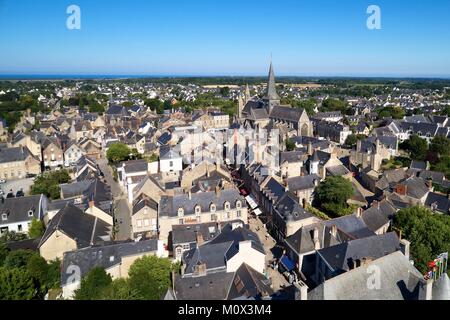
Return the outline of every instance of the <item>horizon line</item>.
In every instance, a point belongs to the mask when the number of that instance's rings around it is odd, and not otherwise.
[[[58,74],[46,73],[20,73],[16,74],[12,73],[0,73],[0,80],[60,80],[70,79],[89,80],[101,79],[105,80],[112,79],[129,79],[166,78],[212,78],[216,77],[227,78],[267,78],[266,74],[255,75],[235,74],[237,75],[223,74],[122,74],[94,73],[90,74],[86,73],[75,74],[67,73]],[[346,75],[342,74],[334,75],[309,75],[283,74],[281,75],[277,75],[276,78],[332,78],[375,79],[413,79],[450,80],[450,75],[367,75]]]

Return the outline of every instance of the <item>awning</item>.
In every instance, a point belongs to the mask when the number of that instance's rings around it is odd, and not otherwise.
[[[263,213],[262,212],[259,208],[257,208],[252,212],[256,215],[258,216]]]
[[[283,255],[280,260],[280,262],[287,271],[289,272],[295,269],[295,265],[287,256]]]
[[[254,199],[249,195],[245,197],[246,201],[247,201],[251,208],[251,209],[255,209],[258,206]]]

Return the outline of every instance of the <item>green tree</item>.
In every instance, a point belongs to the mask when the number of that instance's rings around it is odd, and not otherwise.
[[[323,100],[322,104],[321,111],[340,111],[345,113],[345,112],[347,108],[347,103],[341,100],[332,98],[328,98],[328,99]]]
[[[157,256],[144,256],[144,257],[137,259],[130,268],[129,275],[129,280],[131,288],[137,292],[142,299],[149,300],[159,300],[170,286],[171,282],[171,277],[172,265],[169,259],[156,257]]]
[[[105,287],[101,295],[101,300],[141,300],[141,298],[136,290],[132,289],[131,285],[127,279],[120,278],[113,281],[109,286]]]
[[[9,253],[9,252],[8,248],[7,248],[5,243],[1,242],[0,243],[0,266],[3,266],[5,260]]]
[[[315,192],[314,201],[314,205],[326,213],[330,215],[335,217],[345,215],[351,213],[351,207],[347,204],[347,200],[352,196],[354,191],[351,182],[344,178],[340,176],[330,176],[320,183]]]
[[[32,195],[37,194],[44,194],[48,197],[52,199],[60,199],[60,189],[59,185],[70,181],[70,176],[67,170],[58,170],[56,171],[47,172],[37,177],[34,182],[30,189],[30,192]]]
[[[130,158],[131,150],[128,146],[122,143],[118,142],[111,145],[108,149],[106,155],[109,162],[113,164],[116,164],[122,161],[128,160]]]
[[[349,146],[353,146],[356,145],[356,144],[358,140],[356,135],[352,134],[351,134],[349,135],[348,135],[345,141],[345,145]]]
[[[91,269],[81,281],[80,288],[75,291],[75,300],[98,300],[102,298],[102,293],[107,287],[111,285],[112,279],[110,275],[106,273],[104,269],[99,267],[95,267]]]
[[[291,139],[289,139],[289,138],[285,140],[286,150],[289,151],[294,151],[296,146],[295,142]]]
[[[429,149],[430,149],[430,151],[440,156],[446,156],[450,155],[450,139],[444,136],[435,136],[431,141]]]
[[[28,262],[32,256],[37,254],[37,253],[31,250],[19,249],[20,250],[15,250],[10,252],[4,261],[4,267],[11,268],[24,268],[27,266]]]
[[[417,206],[399,210],[394,219],[394,227],[398,229],[402,232],[402,236],[411,242],[410,252],[413,259],[418,270],[424,273],[427,271],[427,263],[436,258],[441,253],[450,251],[450,216],[446,215],[435,214],[427,208]]]
[[[393,106],[395,107],[390,106],[389,107],[385,107],[379,110],[378,113],[379,118],[384,118],[391,117],[394,119],[403,119],[403,118],[405,115],[406,114],[404,109],[398,106]]]
[[[30,300],[34,298],[36,294],[36,288],[35,290],[33,279],[26,269],[0,267],[0,300]]]
[[[28,235],[30,239],[35,239],[40,237],[44,234],[45,228],[44,230],[44,225],[42,221],[35,218],[33,218],[33,219],[30,226],[28,231]]]
[[[405,141],[401,144],[401,148],[407,151],[409,151],[410,155],[411,158],[415,160],[425,160],[425,159],[427,155],[428,147],[427,140],[423,139],[416,135],[412,135],[409,139]]]

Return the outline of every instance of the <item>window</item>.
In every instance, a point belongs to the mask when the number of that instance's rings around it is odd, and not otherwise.
[[[173,161],[170,161],[169,164],[170,167],[173,167]]]
[[[2,220],[5,221],[7,220],[7,214],[2,214]]]
[[[196,214],[200,214],[201,212],[201,208],[198,204],[195,208],[195,212]]]
[[[182,225],[184,224],[184,219],[179,219],[179,224]]]
[[[140,228],[142,227],[142,220],[140,219],[138,220],[137,221],[137,227]]]
[[[184,216],[184,209],[180,207],[178,210],[178,215],[179,217]]]
[[[211,212],[215,212],[216,210],[216,205],[215,204],[211,204],[210,206],[210,210]]]
[[[224,205],[224,210],[230,210],[230,203],[229,202],[225,202]]]
[[[182,246],[183,250],[189,250],[190,249],[190,245],[188,244],[183,244]]]
[[[241,201],[237,200],[239,201],[236,201],[236,208],[240,209],[241,207]]]
[[[21,224],[19,224],[18,227],[18,232],[22,232],[23,230],[21,229],[23,229]]]
[[[146,227],[150,225],[150,220],[148,219],[144,219],[144,226],[146,226]]]
[[[196,220],[199,224],[201,221],[201,216],[197,216],[196,219]]]
[[[237,215],[236,213],[237,217],[241,217],[241,211],[239,210],[237,210]]]
[[[216,214],[212,214],[211,217],[211,221],[217,221],[217,215]]]

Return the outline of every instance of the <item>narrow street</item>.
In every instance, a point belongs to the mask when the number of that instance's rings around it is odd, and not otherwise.
[[[115,240],[126,240],[132,238],[131,213],[131,207],[128,203],[128,200],[126,195],[122,190],[118,182],[114,181],[112,170],[108,163],[106,159],[102,157],[102,158],[97,161],[101,171],[104,173],[106,181],[111,188],[111,190],[113,197],[114,214],[116,231],[115,236]]]
[[[276,258],[280,259],[282,247],[277,246],[276,241],[272,237],[266,230],[263,224],[259,218],[251,217],[253,218],[249,218],[249,228],[257,234],[262,244],[266,253],[266,267],[268,275],[271,280],[273,290],[276,292],[284,288],[290,286],[286,278],[277,270],[270,267],[270,262]]]

